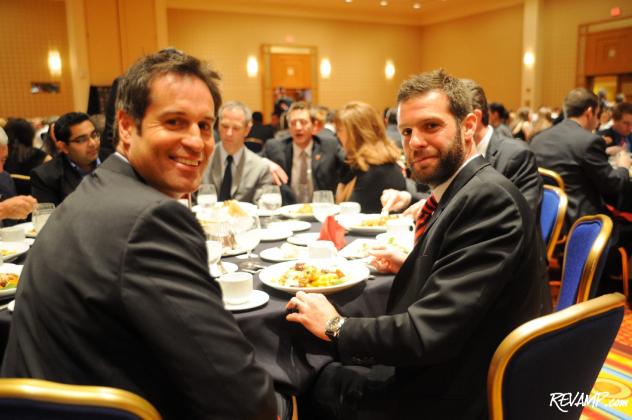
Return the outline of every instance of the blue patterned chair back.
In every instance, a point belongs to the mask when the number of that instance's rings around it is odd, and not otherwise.
[[[583,216],[575,222],[571,228],[565,249],[559,298],[556,310],[561,310],[579,302],[583,302],[593,296],[602,270],[606,254],[605,250],[612,231],[612,222],[610,218],[604,215]]]
[[[161,416],[151,404],[137,395],[127,391],[106,387],[71,385],[36,379],[12,378],[0,379],[0,420],[18,419],[25,420],[45,419],[50,420],[78,420],[82,419],[101,420],[160,420]]]
[[[561,393],[571,393],[573,398],[579,394],[588,397],[620,327],[624,313],[625,297],[618,292],[574,305],[564,310],[529,321],[513,331],[501,342],[492,359],[488,374],[488,400],[490,419],[495,420],[526,420],[541,419],[554,420],[579,419],[584,406],[564,404]]]

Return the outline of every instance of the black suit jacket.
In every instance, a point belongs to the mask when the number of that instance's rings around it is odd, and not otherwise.
[[[383,190],[391,188],[398,190],[406,190],[406,182],[401,169],[395,162],[390,164],[376,165],[370,165],[368,171],[364,172],[359,170],[354,170],[352,175],[356,177],[356,182],[349,201],[358,202],[361,206],[362,213],[380,213],[382,206],[380,199]]]
[[[481,157],[476,157],[461,170],[442,197],[421,240],[414,248],[395,277],[387,305],[387,315],[376,318],[351,318],[346,321],[339,336],[338,351],[343,363],[371,365],[379,364],[395,367],[395,374],[385,386],[384,392],[394,398],[392,418],[486,418],[486,388],[487,370],[494,351],[507,334],[521,324],[550,310],[550,297],[543,275],[543,244],[537,239],[535,219],[524,198],[514,185],[496,171]]]
[[[605,149],[605,141],[601,137],[586,130],[573,120],[565,119],[560,123],[536,135],[532,140],[530,145],[539,166],[559,173],[565,182],[565,190],[569,199],[566,218],[568,228],[581,216],[600,213],[610,214],[603,199],[603,195],[617,195],[623,192],[630,183],[628,170],[624,168],[614,168],[609,164]]]
[[[276,413],[271,377],[254,363],[254,351],[239,329],[232,315],[224,309],[218,284],[210,279],[203,231],[191,212],[184,206],[147,185],[119,155],[112,155],[55,210],[31,248],[21,276],[9,340],[2,368],[2,376],[39,378],[66,383],[111,386],[135,392],[153,404],[166,419],[221,419],[274,418]]]
[[[57,206],[71,193],[72,193],[83,179],[76,169],[72,167],[68,159],[65,154],[59,153],[56,157],[31,171],[31,193],[40,203],[47,202],[53,203]]]
[[[539,211],[543,193],[543,183],[538,171],[536,160],[533,153],[525,142],[502,136],[501,134],[494,130],[489,142],[485,157],[495,169],[511,181],[522,193],[535,215],[539,215]]]
[[[322,139],[317,136],[313,136],[313,145],[311,157],[312,182],[315,190],[330,190],[335,193],[337,185],[341,176],[349,171],[348,165],[344,162],[345,156],[339,142],[331,139]],[[271,160],[281,166],[288,176],[288,182],[282,189],[285,204],[296,203],[296,198],[291,188],[291,178],[293,154],[292,137],[282,139],[273,139],[266,142],[262,154],[262,156]]]

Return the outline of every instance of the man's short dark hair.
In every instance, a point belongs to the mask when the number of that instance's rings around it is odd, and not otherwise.
[[[487,101],[485,93],[482,87],[474,81],[470,79],[461,79],[465,85],[470,91],[472,104],[472,108],[476,110],[480,110],[482,114],[482,122],[485,127],[489,124],[489,110]]]
[[[388,107],[386,112],[385,114],[385,118],[386,120],[388,125],[397,125],[397,108],[392,107]]]
[[[207,63],[187,54],[175,49],[167,49],[141,58],[129,68],[119,84],[116,107],[117,111],[122,110],[133,118],[140,134],[142,120],[150,103],[151,84],[155,78],[168,74],[176,74],[182,76],[191,76],[196,77],[206,84],[213,98],[216,117],[222,102],[218,84],[220,79],[219,75]],[[114,147],[118,142],[118,130],[114,130]]]
[[[311,113],[312,107],[308,102],[304,101],[298,101],[292,103],[287,111],[287,115],[289,116],[289,114],[296,110],[307,110],[310,114],[310,120],[311,118]]]
[[[54,130],[55,138],[59,141],[61,141],[67,144],[70,139],[71,133],[71,127],[77,124],[79,124],[87,120],[90,120],[90,116],[85,113],[75,112],[71,112],[60,116],[55,123]]]
[[[489,104],[489,112],[492,113],[497,113],[500,119],[504,122],[508,119],[509,115],[509,114],[506,108],[505,108],[503,104],[497,102],[493,102]]]
[[[588,108],[592,108],[595,114],[597,114],[599,109],[599,101],[597,95],[590,91],[584,88],[575,88],[568,93],[564,99],[564,110],[567,118],[578,117],[582,115]]]
[[[256,123],[263,123],[263,114],[259,111],[254,111],[252,114],[252,121]]]
[[[614,121],[618,121],[622,119],[624,114],[632,114],[632,103],[624,102],[622,102],[617,104],[614,108],[612,112],[612,118]]]
[[[465,86],[459,79],[452,76],[447,73],[442,69],[438,69],[433,71],[415,75],[403,82],[400,87],[397,99],[398,104],[423,95],[431,91],[436,90],[443,92],[448,97],[450,113],[456,118],[459,125],[472,110],[470,96]]]

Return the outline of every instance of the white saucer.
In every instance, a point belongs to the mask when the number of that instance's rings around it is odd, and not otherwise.
[[[9,312],[13,312],[15,307],[15,300],[13,300],[7,304],[7,309]]]
[[[288,229],[276,227],[274,228],[260,229],[260,240],[264,242],[269,241],[278,241],[286,239],[293,235],[293,231]]]
[[[294,232],[298,232],[307,230],[311,228],[311,223],[306,221],[298,220],[288,220],[284,221],[274,222],[268,224],[268,229],[288,229]]]
[[[218,277],[223,274],[230,273],[234,272],[238,270],[238,266],[236,264],[222,261],[222,266],[224,267],[225,271],[220,273],[219,268],[218,270],[217,265],[209,266],[210,273],[214,278]]]
[[[298,234],[288,238],[286,242],[296,245],[306,246],[318,240],[319,240],[320,234],[319,232],[309,232],[305,233]]]
[[[225,303],[224,305],[227,310],[234,311],[240,311],[252,309],[262,306],[268,302],[269,296],[266,292],[258,290],[253,290],[251,294],[250,298],[247,302],[239,304],[231,304]]]

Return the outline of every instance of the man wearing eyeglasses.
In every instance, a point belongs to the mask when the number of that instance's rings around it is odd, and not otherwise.
[[[79,185],[83,177],[93,172],[100,163],[98,156],[100,145],[100,135],[86,113],[71,112],[61,116],[55,123],[54,133],[57,140],[56,145],[60,152],[55,158],[31,171],[31,194],[40,202],[49,202],[58,205]]]

